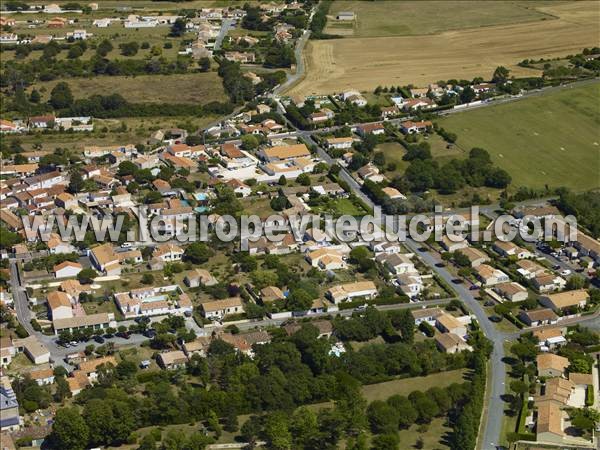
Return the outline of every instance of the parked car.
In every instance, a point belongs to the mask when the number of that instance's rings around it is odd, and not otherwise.
[[[502,321],[502,317],[495,315],[493,315],[489,317],[489,320],[495,323],[498,323]]]
[[[93,337],[93,340],[99,344],[103,344],[105,341],[105,339],[101,336],[98,335]]]
[[[480,287],[476,285],[473,285],[469,287],[469,290],[479,290],[480,288]]]
[[[455,284],[462,284],[463,282],[464,281],[460,278],[456,278],[451,281]]]
[[[571,270],[567,269],[564,269],[560,271],[560,275],[565,276],[567,276],[571,274],[572,273]]]

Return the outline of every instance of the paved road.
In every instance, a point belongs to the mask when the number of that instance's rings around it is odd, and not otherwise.
[[[220,50],[223,41],[229,31],[235,24],[237,20],[229,18],[230,19],[223,19],[222,21],[221,28],[218,35],[215,40],[214,47],[214,51]]]
[[[279,95],[283,93],[288,89],[292,87],[304,74],[305,70],[305,63],[304,59],[303,54],[304,47],[309,38],[311,33],[310,30],[306,30],[302,36],[297,40],[295,51],[296,66],[296,70],[294,74],[291,74],[283,84],[274,89],[273,95]]]
[[[446,268],[435,266],[440,260],[429,252],[420,252],[421,245],[410,239],[404,244],[417,255],[428,265],[447,283],[452,286],[462,300],[475,315],[481,328],[488,339],[492,341],[494,349],[490,359],[490,375],[488,381],[490,396],[487,403],[487,420],[483,425],[482,432],[479,438],[481,443],[480,448],[485,449],[495,449],[499,444],[504,407],[504,403],[501,397],[505,391],[505,369],[502,360],[505,356],[503,344],[506,336],[499,332],[488,318],[480,303],[472,296],[471,292],[464,285],[451,283],[454,278]]]

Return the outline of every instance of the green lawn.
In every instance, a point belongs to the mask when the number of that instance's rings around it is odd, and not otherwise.
[[[451,428],[445,425],[446,419],[444,418],[434,418],[429,425],[412,425],[409,429],[399,431],[400,443],[399,450],[413,450],[418,447],[414,446],[420,436],[424,444],[422,448],[427,449],[437,449],[441,450],[449,448],[446,444],[448,436],[452,432]]]
[[[452,115],[440,120],[440,125],[458,134],[458,146],[467,150],[473,147],[482,147],[489,151],[495,163],[509,172],[513,179],[513,187],[524,186],[537,188],[565,186],[577,191],[600,187],[600,138],[597,131],[600,121],[600,110],[598,103],[600,84],[595,83],[584,87],[571,88],[538,97],[520,100],[515,102]]]
[[[394,395],[401,395],[406,396],[415,390],[425,391],[434,386],[443,388],[455,383],[462,383],[466,381],[464,378],[466,372],[463,368],[457,370],[442,372],[422,377],[418,377],[399,379],[381,383],[366,385],[361,388],[363,396],[370,402],[377,400],[384,400]]]
[[[455,30],[505,24],[511,24],[549,19],[553,17],[543,13],[530,6],[531,2],[519,1],[501,1],[487,2],[483,9],[480,2],[448,0],[442,1],[405,1],[387,0],[374,2],[360,1],[334,1],[331,7],[326,32],[335,33],[339,31],[345,36],[365,37],[388,36],[421,35],[432,34],[450,30]],[[335,15],[341,11],[353,11],[356,17],[353,28],[352,23],[336,21]],[[353,34],[348,34],[349,28],[353,29]]]

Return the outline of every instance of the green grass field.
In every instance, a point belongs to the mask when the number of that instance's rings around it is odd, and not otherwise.
[[[44,101],[49,97],[51,91],[56,84],[63,81],[69,85],[76,99],[98,94],[106,95],[115,93],[120,94],[127,100],[133,103],[185,103],[204,104],[214,101],[223,101],[227,99],[221,81],[216,72],[167,75],[146,75],[133,77],[119,76],[99,76],[91,78],[74,78],[54,80],[49,82],[37,83],[34,87],[42,92]]]
[[[334,1],[330,9],[327,32],[336,33],[350,37],[370,37],[416,35],[427,35],[446,31],[551,19],[553,17],[543,13],[531,6],[531,2],[521,1],[500,1],[486,2],[485,7],[481,7],[481,2],[448,0],[444,1],[405,1],[387,0],[374,2],[360,1]],[[356,17],[354,27],[348,22],[335,21],[335,15],[341,11],[353,11]]]
[[[595,84],[565,89],[558,92],[505,104],[452,115],[439,121],[441,126],[458,134],[457,144],[467,151],[474,147],[481,147],[487,150],[496,164],[508,171],[513,178],[513,187],[524,186],[536,188],[565,186],[577,191],[600,187],[600,139],[598,132],[600,121],[600,110],[598,103],[600,84]]]

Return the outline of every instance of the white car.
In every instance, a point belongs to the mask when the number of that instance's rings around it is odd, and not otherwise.
[[[571,275],[572,271],[568,269],[562,269],[564,270],[560,271],[560,275],[565,276]]]

